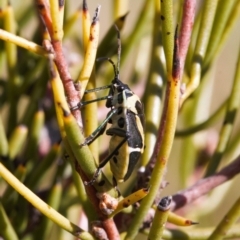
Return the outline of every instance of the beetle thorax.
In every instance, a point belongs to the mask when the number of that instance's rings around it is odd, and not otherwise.
[[[135,108],[136,102],[140,102],[140,101],[139,97],[132,92],[128,86],[128,85],[121,83],[122,84],[116,83],[114,83],[113,86],[112,106],[115,108],[122,107],[128,109],[136,114],[137,114],[136,107]]]

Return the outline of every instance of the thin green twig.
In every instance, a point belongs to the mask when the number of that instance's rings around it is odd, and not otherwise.
[[[6,157],[8,154],[9,149],[8,144],[7,138],[5,130],[2,119],[2,115],[0,113],[0,156],[2,156]]]
[[[161,199],[155,212],[155,213],[150,230],[148,237],[149,240],[161,239],[164,231],[170,209],[171,197],[168,197],[168,196]]]
[[[209,118],[204,121],[189,128],[184,130],[177,130],[175,134],[176,137],[185,137],[200,131],[205,129],[209,127],[215,123],[219,120],[226,110],[227,105],[229,101],[229,98],[227,98]]]
[[[236,21],[237,17],[239,17],[240,6],[240,2],[238,0],[235,0],[231,1],[221,1],[218,5],[216,12],[216,14],[213,25],[211,34],[207,48],[207,53],[204,59],[203,66],[203,70],[201,71],[205,72],[209,67],[214,57],[220,52],[219,49],[222,45],[233,26]]]
[[[157,136],[157,131],[159,126],[161,113],[160,109],[161,109],[163,90],[163,86],[166,81],[166,76],[164,67],[162,63],[161,58],[163,58],[163,51],[161,35],[160,28],[160,21],[159,17],[160,13],[160,2],[155,0],[154,24],[152,32],[152,43],[151,58],[150,56],[151,61],[148,75],[147,80],[146,89],[144,95],[143,100],[145,112],[145,124],[146,122],[145,131],[145,141],[147,145],[144,151],[141,162],[141,166],[146,166],[147,162],[148,163],[153,151]]]
[[[13,226],[12,226],[11,222],[8,217],[6,212],[5,211],[4,206],[3,208],[1,201],[0,204],[0,235],[6,240],[17,240],[19,239],[15,231]]]
[[[62,184],[58,183],[57,183],[55,184],[54,184],[49,193],[48,199],[46,201],[47,204],[56,210],[58,210],[61,202],[62,194],[63,191],[62,186],[63,188]],[[36,239],[37,237],[37,236],[41,235],[42,239],[50,239],[50,236],[51,230],[54,224],[53,223],[49,218],[44,218],[39,227],[36,233],[35,234]]]
[[[174,61],[172,65],[173,66],[171,79],[169,77],[166,89],[166,93],[163,111],[161,122],[158,134],[158,137],[152,158],[154,159],[152,162],[156,163],[152,173],[151,178],[149,184],[151,187],[148,195],[142,200],[141,205],[133,219],[131,224],[129,227],[126,238],[127,240],[133,239],[137,234],[141,224],[143,220],[151,206],[157,194],[158,194],[160,185],[162,181],[165,170],[171,150],[176,126],[178,111],[179,102],[180,86],[179,74],[180,72],[178,49],[178,41],[177,36],[175,36]]]
[[[230,97],[227,108],[227,110],[222,127],[218,144],[214,154],[210,162],[206,171],[206,176],[208,176],[214,173],[218,167],[222,158],[223,155],[227,147],[232,131],[235,118],[237,113],[240,106],[240,94],[239,96],[240,88],[240,53],[239,53],[234,80]]]
[[[210,228],[204,228],[192,229],[187,228],[175,229],[165,229],[163,233],[163,239],[170,240],[187,240],[185,239],[192,240],[207,240],[210,235],[213,231],[214,228],[212,227]],[[236,239],[240,237],[240,233],[238,224],[237,224],[231,228],[222,239],[230,239],[228,240]],[[142,231],[145,235],[148,235],[149,233],[149,229]]]
[[[182,97],[181,101],[181,105],[192,92],[196,90],[199,85],[201,77],[201,73],[203,60],[205,56],[210,36],[214,19],[215,14],[217,6],[219,0],[206,0],[204,3],[203,10],[201,18],[201,22],[198,35],[191,66],[190,75],[190,80]]]
[[[162,29],[162,33],[163,45],[165,54],[166,62],[166,66],[168,78],[170,77],[172,73],[173,55],[174,42],[173,39],[174,34],[173,21],[173,2],[171,1],[161,1],[161,11]]]
[[[4,179],[6,181],[20,194],[29,202],[43,214],[61,227],[75,236],[79,237],[82,239],[88,240],[92,240],[94,238],[89,233],[84,231],[81,229],[76,225],[72,223],[67,219],[48,205],[32,192],[14,176],[0,163],[0,174]]]
[[[20,47],[27,49],[29,51],[39,55],[47,57],[48,56],[48,52],[41,46],[31,41],[29,41],[24,38],[17,36],[14,34],[8,32],[1,29],[0,30],[0,39],[5,40],[3,41],[9,42],[15,44]]]
[[[237,199],[237,200],[226,215],[224,217],[217,227],[208,239],[209,240],[221,240],[226,235],[233,225],[238,219],[240,214],[240,198]]]
[[[16,96],[18,82],[17,79],[17,49],[16,45],[8,41],[5,41],[5,45],[7,61],[8,76],[9,80],[7,81],[8,87],[7,86],[8,94],[8,98],[10,106],[8,120],[8,134],[16,126],[17,122],[17,106],[16,101],[18,101],[17,98],[17,94]],[[4,29],[8,32],[14,34],[16,33],[15,14],[12,7],[9,3],[5,10],[4,21]],[[1,36],[1,31],[0,34]]]
[[[20,125],[16,127],[12,133],[9,140],[9,158],[12,160],[20,153],[22,149],[27,137],[28,129],[25,125]]]

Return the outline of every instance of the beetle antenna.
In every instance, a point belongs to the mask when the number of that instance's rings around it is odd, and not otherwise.
[[[118,70],[115,63],[110,59],[112,58],[104,57],[99,57],[101,58],[97,58],[96,61],[106,61],[106,60],[110,62],[112,65],[114,69],[115,77],[118,78],[119,74]]]
[[[118,73],[117,75],[119,78],[120,66],[121,50],[121,44],[120,31],[117,26],[116,24],[114,25],[117,32],[117,39],[118,47],[117,56],[118,54],[117,63],[117,73]]]
[[[112,65],[114,69],[115,77],[115,78],[119,79],[120,64],[121,50],[121,43],[120,32],[116,24],[114,25],[117,32],[118,47],[117,56],[118,54],[117,62],[117,66],[110,58],[106,57],[102,57],[95,59],[98,61],[105,61],[105,60],[109,61]]]

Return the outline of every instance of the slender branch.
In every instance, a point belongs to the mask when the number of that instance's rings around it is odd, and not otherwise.
[[[148,239],[161,239],[162,237],[166,222],[167,222],[168,217],[170,210],[170,205],[172,198],[171,196],[167,196],[167,197],[162,198],[157,207],[150,230],[149,234]]]
[[[93,239],[89,233],[84,231],[81,229],[76,225],[72,223],[66,218],[60,214],[55,210],[52,208],[32,192],[13,175],[0,163],[0,174],[4,179],[6,181],[20,194],[36,208],[46,216],[64,229],[69,232],[76,236],[81,237],[79,238],[88,240]]]
[[[14,227],[13,227],[9,218],[1,202],[0,204],[0,232],[1,236],[5,239],[17,240],[19,239],[15,231]]]
[[[117,228],[115,222],[114,224],[113,218],[109,218],[111,219],[106,219],[102,221],[102,222],[104,229],[106,232],[108,236],[109,240],[120,240],[119,232]]]
[[[202,179],[195,183],[194,185],[187,189],[180,191],[174,195],[173,196],[173,200],[171,206],[171,210],[174,211],[192,202],[202,196],[206,194],[216,187],[231,179],[235,176],[240,173],[240,156],[238,156],[233,162],[214,175]]]
[[[185,0],[184,2],[183,9],[183,13],[182,20],[179,37],[179,56],[181,64],[180,67],[180,79],[182,79],[183,72],[185,63],[185,61],[191,38],[191,35],[195,17],[196,3],[198,1],[194,0]]]
[[[64,87],[68,103],[69,103],[70,108],[77,106],[77,105],[80,101],[79,95],[77,90],[75,88],[68,67],[66,60],[63,54],[62,43],[59,41],[53,41],[52,44],[55,53],[55,57],[54,61],[58,69],[58,71]],[[79,110],[74,110],[73,114],[77,121],[79,126],[82,127],[82,122],[80,112]]]
[[[175,136],[178,137],[186,137],[190,135],[205,129],[211,126],[219,120],[224,114],[229,101],[229,98],[227,98],[209,118],[204,121],[193,126],[190,126],[189,128],[181,130],[176,130]]]
[[[219,139],[217,147],[210,161],[206,171],[206,176],[210,175],[216,171],[219,165],[229,142],[231,134],[232,134],[233,126],[235,120],[240,106],[240,97],[239,93],[240,89],[240,53],[239,53],[234,80],[232,87],[231,93],[227,107],[227,111],[225,115],[224,121],[219,135]]]
[[[161,108],[163,92],[163,86],[162,82],[166,82],[166,75],[164,71],[165,67],[161,60],[164,56],[163,48],[162,44],[162,40],[159,35],[160,29],[160,21],[161,21],[159,17],[160,13],[160,2],[155,0],[154,13],[154,25],[152,31],[152,41],[151,46],[152,46],[150,58],[150,65],[148,74],[147,79],[146,87],[144,95],[143,100],[145,115],[145,143],[147,143],[147,147],[145,149],[141,158],[141,166],[146,166],[150,159],[152,154],[160,121],[161,113],[159,110]],[[144,185],[140,185],[141,183],[137,181],[138,186],[137,189],[145,186],[146,181],[143,180]]]
[[[182,105],[185,100],[197,89],[200,83],[201,77],[202,63],[205,57],[208,44],[211,32],[215,14],[218,2],[218,0],[206,0],[204,3],[203,10],[200,27],[194,52],[194,56],[192,61],[191,70],[191,74],[190,80],[187,85],[186,89],[181,99],[180,105]]]
[[[83,40],[83,44],[85,52],[86,52],[86,49],[89,41],[90,31],[91,23],[90,14],[88,8],[87,1],[85,0],[83,0],[81,11],[82,26],[83,36],[82,35]]]
[[[236,221],[238,220],[240,213],[240,198],[237,199],[237,200],[228,212],[224,217],[217,227],[211,235],[208,240],[221,240],[231,228]]]
[[[214,228],[212,227],[210,228],[201,228],[195,229],[197,228],[191,229],[187,228],[175,229],[165,229],[163,235],[163,239],[168,240],[177,240],[175,239],[182,240],[190,239],[194,240],[199,239],[203,240],[207,240],[211,234],[214,230]],[[236,239],[240,237],[239,229],[239,225],[237,224],[231,228],[224,236],[224,239]],[[149,229],[145,229],[141,231],[143,234],[148,235],[149,233]]]
[[[180,84],[179,75],[180,71],[178,53],[179,48],[178,42],[177,29],[176,29],[174,41],[173,60],[172,67],[172,74],[168,80],[166,91],[166,95],[164,105],[163,112],[157,140],[152,157],[151,162],[156,162],[155,166],[152,173],[149,185],[151,186],[151,188],[148,195],[142,200],[141,205],[132,222],[127,234],[126,239],[132,239],[136,236],[142,222],[157,195],[158,195],[160,185],[161,185],[171,150],[173,142],[177,120],[179,99],[180,90],[179,92]]]
[[[60,13],[55,9],[51,9],[51,13],[55,16],[52,16],[51,17],[50,10],[48,3],[44,0],[36,0],[38,10],[43,22],[48,30],[51,40],[52,45],[54,52],[54,61],[56,65],[61,79],[63,84],[68,103],[70,107],[71,108],[76,106],[80,102],[80,98],[78,92],[75,88],[73,81],[68,68],[68,63],[67,65],[66,59],[63,53],[62,42],[62,29],[60,29],[55,25],[57,24],[56,19],[60,18],[60,16],[56,16],[55,15]],[[82,128],[82,121],[80,112],[79,108],[73,112],[73,114],[77,121],[78,125]],[[57,30],[58,34],[54,34],[53,28]],[[57,6],[54,5],[50,7],[53,8],[58,8],[58,4]],[[54,18],[54,22],[52,22],[52,17]]]
[[[49,32],[50,36],[51,35],[53,34],[52,23],[51,17],[49,9],[49,2],[45,0],[36,0],[36,5],[40,15]]]

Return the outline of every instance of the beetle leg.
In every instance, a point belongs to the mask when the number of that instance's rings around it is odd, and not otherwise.
[[[85,90],[84,94],[87,94],[92,92],[96,92],[107,89],[112,87],[111,83],[110,85],[107,85],[96,88]]]
[[[103,168],[106,164],[116,153],[127,140],[129,136],[127,134],[127,136],[123,138],[123,139],[111,154],[110,154],[102,161],[100,163],[97,169],[94,174],[92,179],[88,182],[84,182],[85,185],[91,185],[95,182],[98,177],[101,170],[101,168]],[[116,179],[115,182],[113,182],[115,188]],[[121,193],[118,191],[117,189],[118,193]]]
[[[113,97],[111,96],[107,95],[109,96],[100,97],[102,98],[97,98],[92,100],[80,102],[75,106],[70,108],[71,111],[76,111],[74,110],[80,109],[84,106],[90,104],[94,102],[96,102],[107,99],[111,99]]]
[[[80,102],[75,106],[69,109],[72,111],[76,111],[74,110],[80,109],[84,106],[89,104],[95,102],[107,99],[111,99],[113,97],[109,95],[99,98],[97,98],[93,100],[86,101]],[[107,85],[105,86],[104,86],[92,89],[86,90],[84,93],[84,95],[89,93],[101,91],[106,89],[111,88],[112,85]]]
[[[102,161],[100,163],[98,168],[103,168],[106,164],[118,151],[127,140],[129,136],[127,136],[129,135],[125,136],[121,142],[119,144],[114,150],[115,151],[111,151],[113,152],[111,153]]]
[[[114,109],[110,111],[107,117],[94,132],[85,139],[84,143],[80,144],[80,147],[87,145],[89,145],[91,143],[101,135],[105,130],[107,124],[109,120],[117,111],[117,109]]]
[[[117,182],[114,176],[113,175],[112,182],[113,180],[113,185],[116,191],[117,191],[118,197],[118,199],[121,195],[121,193],[117,185]]]
[[[98,177],[101,170],[101,168],[97,168],[97,169],[94,174],[91,180],[89,181],[85,181],[84,183],[86,186],[94,184],[94,183]]]

